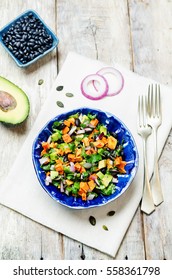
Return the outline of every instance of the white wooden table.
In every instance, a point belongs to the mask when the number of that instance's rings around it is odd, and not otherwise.
[[[98,59],[110,64],[116,62],[129,69],[141,75],[155,79],[172,87],[172,0],[166,0],[81,0],[56,0],[44,1],[38,0],[32,1],[28,0],[20,1],[0,0],[0,28],[22,12],[28,9],[34,9],[55,32],[59,38],[60,42],[58,50],[53,52],[27,69],[19,69],[4,49],[0,45],[0,74],[17,84],[28,93],[31,104],[31,110],[30,115],[26,123],[20,126],[8,128],[0,123],[0,181],[6,177],[41,108],[48,94],[52,84],[69,51],[74,51],[94,59]],[[0,259],[79,259],[111,259],[110,257],[47,228],[35,222],[12,210],[0,205]],[[139,207],[135,215],[120,247],[115,259],[172,259],[172,139],[171,133],[168,138],[159,162],[160,172],[165,201],[150,217],[142,214]],[[39,78],[44,80],[43,85],[38,85]]]

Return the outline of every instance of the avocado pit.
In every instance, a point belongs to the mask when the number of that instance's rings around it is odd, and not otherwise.
[[[0,91],[0,108],[2,111],[7,112],[16,108],[17,104],[17,102],[15,98],[10,94],[4,91]]]

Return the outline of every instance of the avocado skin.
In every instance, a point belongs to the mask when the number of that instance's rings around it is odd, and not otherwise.
[[[25,92],[18,86],[9,80],[1,76],[0,77],[0,91],[5,91],[10,94],[16,99],[17,99],[17,97],[21,98],[21,103],[22,106],[17,107],[16,111],[15,108],[13,114],[12,118],[11,120],[8,116],[8,112],[5,112],[6,116],[2,116],[3,113],[1,109],[0,110],[0,122],[5,125],[11,127],[11,126],[15,126],[21,124],[28,118],[30,111],[30,104],[29,99]],[[17,93],[14,96],[13,91]],[[10,90],[6,89],[8,88],[8,85]],[[22,113],[21,115],[21,111],[23,111]],[[12,88],[12,92],[11,90]]]

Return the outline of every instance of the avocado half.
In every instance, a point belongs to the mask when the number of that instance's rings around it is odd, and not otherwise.
[[[10,81],[0,76],[0,122],[2,122],[15,125],[21,123],[28,117],[30,109],[30,105],[29,100],[27,96],[24,91]]]

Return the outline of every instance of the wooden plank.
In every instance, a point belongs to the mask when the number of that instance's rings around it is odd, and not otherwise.
[[[170,1],[159,0],[155,1],[138,1],[130,0],[130,5],[131,21],[132,35],[134,54],[134,69],[137,73],[154,79],[165,84],[172,85],[171,68],[172,55],[171,50],[172,38],[169,34],[172,27],[172,19],[171,15],[172,7],[172,2]],[[171,188],[171,184],[172,180],[170,175],[172,163],[171,134],[170,134],[164,149],[159,163],[161,180],[164,194],[164,203],[157,208],[155,213],[150,216],[143,216],[146,257],[148,259],[172,259],[172,231],[171,233],[172,226],[172,216],[171,205],[172,201]]]
[[[31,110],[30,115],[26,123],[18,127],[7,127],[1,124],[0,125],[1,140],[0,151],[1,156],[0,169],[0,179],[3,180],[7,175],[14,161],[17,156],[21,146],[28,134],[47,96],[52,83],[57,73],[57,69],[56,50],[27,69],[19,69],[4,49],[0,45],[0,61],[1,75],[11,80],[19,86],[28,94],[31,105]],[[57,251],[58,241],[58,234],[50,230],[1,205],[0,210],[0,219],[1,223],[0,232],[0,259],[40,259],[43,254],[49,258],[58,258],[58,254],[61,254],[61,246]],[[55,11],[55,1],[48,1],[43,4],[41,0],[34,1],[30,2],[29,0],[22,2],[18,0],[15,1],[1,0],[1,12],[0,23],[1,27],[26,10],[30,9],[34,9],[55,32],[55,20],[56,16]],[[44,80],[44,83],[40,86],[37,84],[40,78]],[[52,242],[55,246],[48,246],[47,241]]]
[[[108,64],[119,63],[129,69],[133,69],[132,60],[132,50],[130,32],[128,8],[126,1],[115,1],[111,0],[105,1],[98,1],[94,0],[88,1],[84,0],[79,2],[76,0],[66,1],[63,0],[59,1],[57,6],[58,12],[58,20],[57,24],[58,28],[58,33],[61,43],[59,46],[59,67],[60,69],[69,51],[74,51],[94,59],[102,60]],[[124,259],[127,254],[130,259],[144,259],[144,251],[142,239],[142,227],[140,212],[138,211],[132,223],[132,227],[128,231],[119,252],[115,258]],[[80,259],[82,254],[87,259],[109,259],[108,256],[97,251],[82,245],[77,242],[64,237],[64,259]]]

